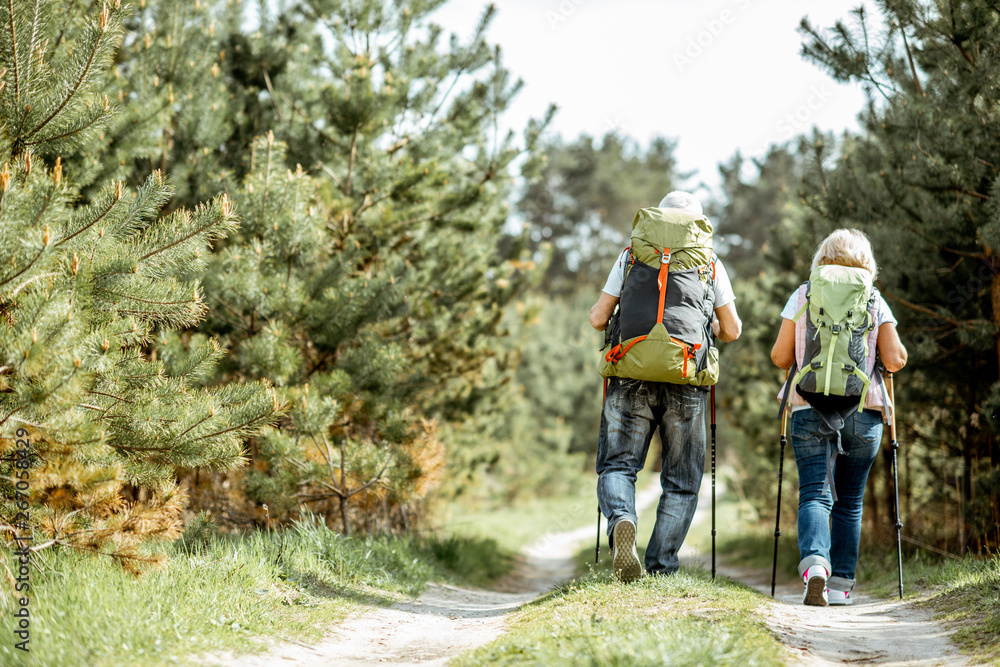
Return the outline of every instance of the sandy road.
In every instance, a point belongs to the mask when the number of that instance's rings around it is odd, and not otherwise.
[[[802,605],[803,586],[797,583],[776,586],[774,601],[770,601],[763,619],[768,626],[790,650],[792,663],[816,666],[855,664],[900,667],[930,667],[934,665],[963,666],[972,664],[950,643],[946,629],[933,619],[933,613],[908,601],[878,599],[864,594],[862,581],[854,596],[854,604],[849,606],[815,607]],[[740,569],[723,562],[720,553],[717,573],[750,586],[770,597],[770,568],[763,571]],[[682,549],[682,559],[689,564],[697,562],[710,569],[710,554],[697,554],[688,549]],[[706,508],[703,501],[699,506],[699,516],[710,516],[710,503]]]
[[[347,666],[383,664],[433,666],[446,664],[451,657],[494,640],[503,633],[506,616],[516,608],[574,577],[573,557],[582,544],[594,538],[595,527],[591,525],[574,530],[544,535],[524,551],[514,574],[504,582],[504,592],[465,589],[436,583],[415,599],[354,616],[336,628],[324,641],[313,646],[282,643],[264,654],[253,656],[218,655],[201,661],[205,664],[257,667],[274,665]],[[970,665],[949,642],[946,631],[926,611],[906,602],[876,600],[860,593],[853,606],[819,608],[802,606],[800,586],[780,587],[773,602],[769,602],[763,619],[789,649],[792,663],[810,665],[859,664],[901,667],[928,667],[932,665]],[[717,572],[770,594],[770,572],[741,571],[721,564]],[[706,531],[710,515],[710,487],[706,476],[693,529]],[[710,556],[686,547],[680,554],[688,564],[698,562],[710,567]],[[647,508],[657,501],[659,489],[654,486],[638,494],[637,505]]]

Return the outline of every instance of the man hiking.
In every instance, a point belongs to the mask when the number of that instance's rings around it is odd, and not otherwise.
[[[726,342],[735,341],[742,332],[730,279],[712,249],[712,223],[703,215],[701,203],[690,193],[675,191],[663,198],[658,207],[639,210],[633,222],[632,245],[620,255],[589,318],[594,329],[606,331],[602,375],[607,378],[598,445],[597,463],[599,508],[607,519],[615,576],[624,583],[636,580],[645,573],[635,549],[636,526],[635,491],[636,474],[643,468],[653,433],[659,427],[662,446],[661,491],[654,529],[645,554],[645,572],[667,576],[679,569],[678,551],[686,535],[695,512],[704,466],[706,443],[705,417],[709,387],[718,380],[718,355],[713,345],[714,337]]]

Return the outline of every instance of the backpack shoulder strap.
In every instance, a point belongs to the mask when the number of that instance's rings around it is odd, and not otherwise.
[[[779,410],[778,418],[782,420],[786,407],[786,406],[790,399],[790,395],[794,378],[796,375],[797,365],[797,361],[794,361],[789,369],[785,383]]]
[[[806,286],[806,300],[802,307],[798,311],[792,319],[793,322],[797,322],[807,310],[809,306],[810,296],[810,288],[811,284],[809,280],[802,284]],[[801,290],[802,286],[797,289]]]

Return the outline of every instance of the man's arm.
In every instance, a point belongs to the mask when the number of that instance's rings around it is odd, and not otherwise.
[[[731,342],[736,340],[740,336],[742,329],[742,324],[736,310],[734,301],[715,309],[715,317],[712,323],[713,331],[718,339],[724,342]]]
[[[590,322],[594,328],[600,331],[605,330],[617,304],[621,299],[602,291],[598,302],[591,308],[590,315]]]

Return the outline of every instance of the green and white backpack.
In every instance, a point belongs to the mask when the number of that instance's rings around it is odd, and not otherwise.
[[[795,374],[793,381],[800,396],[816,408],[841,411],[857,404],[857,411],[862,411],[872,379],[867,373],[869,357],[877,352],[869,347],[869,334],[877,325],[872,314],[874,305],[878,298],[878,290],[874,287],[871,273],[865,269],[835,265],[823,265],[812,271],[807,286],[806,303],[793,320],[798,321],[804,311],[808,312],[802,368]]]
[[[711,321],[714,309],[713,225],[705,216],[676,209],[645,208],[638,211],[632,223],[631,245],[619,305],[606,331],[600,371],[603,378],[616,377],[679,384],[714,385],[719,377],[718,353],[712,342]]]

